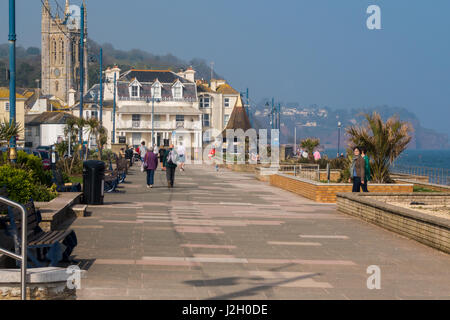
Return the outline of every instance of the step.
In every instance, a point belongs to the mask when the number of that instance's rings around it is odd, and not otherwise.
[[[76,204],[71,207],[72,211],[76,214],[77,217],[84,217],[86,213],[87,205],[81,204]]]

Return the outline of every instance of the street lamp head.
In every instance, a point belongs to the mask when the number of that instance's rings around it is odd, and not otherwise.
[[[338,122],[338,127],[340,128],[342,124],[341,122]]]

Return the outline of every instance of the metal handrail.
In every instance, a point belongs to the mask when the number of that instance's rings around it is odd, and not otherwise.
[[[22,236],[21,240],[22,244],[21,249],[21,255],[16,254],[0,248],[0,253],[4,254],[16,260],[21,261],[21,299],[26,301],[26,286],[27,264],[27,214],[26,210],[23,206],[4,197],[0,197],[0,202],[20,209],[22,213]]]

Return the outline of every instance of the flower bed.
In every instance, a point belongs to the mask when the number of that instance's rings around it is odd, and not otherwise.
[[[287,174],[278,173],[270,176],[270,184],[292,192],[317,202],[326,203],[335,203],[337,194],[341,192],[352,192],[352,185],[347,183],[326,183],[318,182],[307,179],[292,176]],[[413,184],[368,184],[369,192],[396,193],[413,193]]]

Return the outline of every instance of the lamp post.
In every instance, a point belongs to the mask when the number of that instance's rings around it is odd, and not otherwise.
[[[117,79],[115,71],[114,74],[114,85],[113,83],[114,89],[113,107],[113,123],[112,138],[112,142],[114,145],[115,141],[115,137],[116,115],[116,81]]]
[[[342,125],[340,121],[338,123],[338,158],[340,154],[340,135],[341,125]]]
[[[101,47],[100,49],[100,104],[100,113],[99,117],[100,121],[100,126],[104,125],[103,124],[103,52]]]
[[[9,85],[10,122],[11,126],[16,124],[16,42],[15,19],[15,0],[10,0],[9,3],[9,38],[8,36],[10,54],[9,55],[10,72]],[[11,162],[15,162],[17,158],[16,149],[16,136],[10,138],[9,145],[10,149],[9,152],[9,158]]]
[[[80,75],[80,118],[83,118],[83,106],[84,100],[83,102],[84,96],[83,98],[84,92],[84,35],[85,37],[84,31],[84,27],[85,23],[84,18],[84,4],[82,4],[81,7],[81,13],[80,36],[80,46],[79,53],[80,67],[79,71]],[[79,133],[79,142],[82,146],[83,148],[83,129],[82,127]]]

